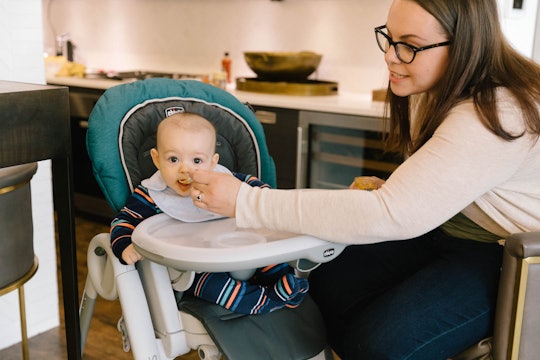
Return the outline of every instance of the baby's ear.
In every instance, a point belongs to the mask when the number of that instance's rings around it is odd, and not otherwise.
[[[156,148],[152,148],[150,151],[151,157],[153,162],[157,169],[159,169],[159,162],[158,160],[159,156],[158,152]]]
[[[215,153],[212,158],[212,168],[216,166],[218,164],[219,158],[219,154],[217,153]]]

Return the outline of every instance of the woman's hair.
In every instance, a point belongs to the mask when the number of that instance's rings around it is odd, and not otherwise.
[[[439,82],[438,86],[430,92],[430,97],[425,94],[405,97],[397,96],[388,91],[387,104],[387,114],[390,119],[386,142],[388,150],[404,153],[413,153],[427,142],[455,104],[467,98],[472,98],[476,110],[485,126],[498,136],[509,141],[518,138],[524,134],[511,134],[502,127],[497,110],[496,101],[496,87],[505,87],[513,94],[521,108],[527,131],[540,135],[540,115],[538,109],[540,98],[540,66],[520,54],[509,45],[501,31],[496,0],[407,0],[415,2],[437,19],[452,43],[449,48],[449,61],[447,70]],[[415,139],[411,137],[410,113],[414,107],[415,113]]]

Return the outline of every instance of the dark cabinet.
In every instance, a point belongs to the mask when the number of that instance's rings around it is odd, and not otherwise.
[[[94,177],[92,167],[91,161],[87,152],[86,143],[86,136],[88,125],[88,121],[91,111],[101,95],[103,94],[104,90],[74,87],[70,87],[69,100],[70,98],[70,109],[72,140],[74,182],[74,206],[77,211],[96,216],[108,221],[114,217],[114,213],[109,205],[106,201],[98,184]]]
[[[259,106],[260,105],[252,105],[255,110],[255,114],[263,126],[269,151],[276,165],[277,187],[283,189],[288,189],[295,188],[296,182],[297,156],[297,130],[299,118],[299,110]]]

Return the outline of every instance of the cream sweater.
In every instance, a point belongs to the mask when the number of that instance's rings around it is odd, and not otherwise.
[[[282,190],[253,188],[246,184],[242,184],[237,200],[236,212],[237,224],[241,227],[263,227],[312,235],[326,240],[354,244],[406,239],[421,235],[437,227],[461,211],[472,220],[487,230],[502,237],[521,231],[540,230],[540,142],[529,133],[511,142],[500,139],[483,126],[475,113],[472,101],[466,101],[456,106],[426,144],[398,167],[382,187],[377,191],[304,189],[300,190]],[[521,116],[513,100],[503,89],[498,95],[500,113],[504,128],[514,133],[521,133],[524,128]]]

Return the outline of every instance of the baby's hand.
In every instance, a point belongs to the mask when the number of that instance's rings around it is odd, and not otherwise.
[[[359,177],[355,177],[354,181],[349,187],[349,189],[368,190],[366,191],[376,190],[380,188],[385,182],[385,181],[377,177],[373,176],[361,176]]]
[[[143,258],[135,249],[132,243],[126,247],[122,253],[122,259],[129,265],[131,265],[135,263]]]

